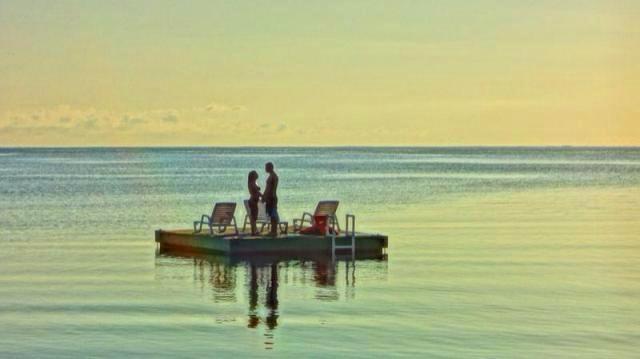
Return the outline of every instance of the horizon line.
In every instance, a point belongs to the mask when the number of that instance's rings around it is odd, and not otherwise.
[[[640,145],[497,145],[475,144],[473,145],[95,145],[73,146],[41,146],[37,145],[21,146],[0,146],[0,149],[102,149],[111,149],[115,148],[128,149],[156,149],[211,148],[280,148],[622,148],[640,148]]]

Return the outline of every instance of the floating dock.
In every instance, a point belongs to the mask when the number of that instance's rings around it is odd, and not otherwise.
[[[196,233],[191,229],[167,230],[158,229],[155,233],[155,240],[159,245],[161,250],[176,250],[192,252],[236,254],[264,254],[287,253],[293,254],[326,253],[351,251],[351,244],[355,249],[353,255],[358,256],[384,253],[388,245],[388,237],[381,234],[354,232],[348,234],[342,233],[334,237],[327,235],[312,235],[293,233],[283,234],[273,237],[267,235],[261,236],[253,236],[247,233],[239,233],[227,232],[220,234],[210,234],[206,231]]]

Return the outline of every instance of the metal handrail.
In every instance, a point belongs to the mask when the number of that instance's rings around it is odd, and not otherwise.
[[[346,214],[345,222],[345,233],[348,237],[349,233],[349,219],[351,219],[351,235],[352,239],[355,239],[355,215],[351,214]]]
[[[351,245],[343,245],[337,246],[335,242],[336,238],[335,231],[332,232],[332,256],[335,261],[335,253],[336,249],[351,249],[352,260],[355,256],[355,215],[351,214],[347,214],[345,221],[345,237],[351,238]],[[349,229],[351,229],[351,233],[349,233]]]

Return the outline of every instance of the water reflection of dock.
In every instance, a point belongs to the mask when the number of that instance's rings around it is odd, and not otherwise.
[[[329,256],[301,257],[260,256],[240,257],[172,252],[159,252],[156,261],[156,272],[159,279],[170,279],[185,274],[182,268],[190,262],[193,269],[193,282],[201,288],[211,290],[213,302],[246,302],[247,306],[246,327],[254,329],[264,326],[267,345],[273,342],[273,332],[279,324],[282,305],[286,305],[287,299],[280,296],[283,287],[295,288],[298,297],[290,298],[300,300],[300,295],[309,296],[318,301],[355,300],[356,278],[364,267],[366,279],[375,279],[386,278],[387,272],[386,255],[351,260],[350,256],[343,260]],[[171,268],[166,275],[163,275],[163,268]],[[176,274],[176,267],[181,273]]]

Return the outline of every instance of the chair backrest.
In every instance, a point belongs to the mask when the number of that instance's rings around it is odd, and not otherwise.
[[[211,218],[212,222],[216,224],[230,224],[235,212],[236,206],[236,202],[220,202],[215,204],[212,213]]]
[[[322,201],[319,201],[315,210],[314,215],[324,215],[331,216],[335,215],[339,204],[339,201],[335,200],[326,200]]]
[[[258,203],[258,212],[257,221],[270,221],[270,219],[266,212],[266,205],[264,202],[260,201]],[[249,201],[250,200],[246,199],[243,202],[245,207],[246,215],[250,215]]]
[[[266,203],[261,201],[259,202],[258,203],[258,215],[257,220],[260,221],[270,221],[270,217],[267,215],[266,210]]]

